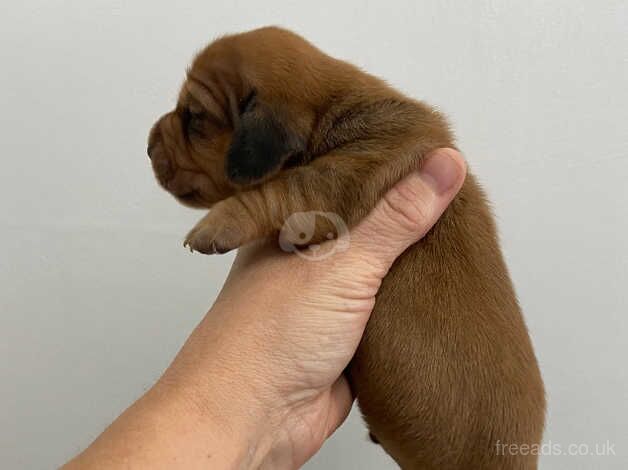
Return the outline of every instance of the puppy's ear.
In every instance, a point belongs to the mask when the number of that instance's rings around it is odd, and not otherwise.
[[[287,123],[287,118],[278,111],[260,102],[252,94],[241,107],[239,120],[236,121],[233,137],[226,159],[225,165],[228,179],[232,182],[238,184],[250,184],[255,183],[279,171],[286,160],[304,150],[304,141],[290,127]]]

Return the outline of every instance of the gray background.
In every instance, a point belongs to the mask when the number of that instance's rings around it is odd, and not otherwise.
[[[274,23],[293,28],[333,55],[350,60],[412,95],[435,104],[451,116],[469,162],[486,187],[494,203],[505,251],[544,373],[550,404],[545,441],[566,447],[571,444],[614,443],[616,456],[546,456],[542,469],[628,468],[627,393],[628,235],[628,10],[625,1],[409,1],[283,2],[63,1],[2,2],[0,21],[0,126],[2,150],[0,177],[0,467],[34,469],[55,467],[88,444],[119,412],[154,382],[212,302],[233,258],[192,256],[181,247],[182,236],[202,214],[178,206],[153,180],[145,152],[146,133],[154,119],[173,104],[192,53],[216,35]],[[379,448],[369,443],[356,412],[306,468],[378,469],[395,467]]]

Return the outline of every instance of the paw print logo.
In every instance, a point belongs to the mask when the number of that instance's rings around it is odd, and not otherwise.
[[[286,220],[279,234],[279,244],[282,250],[294,253],[305,259],[312,260],[321,260],[348,249],[350,242],[349,230],[345,222],[338,214],[320,211],[296,212]],[[312,243],[314,235],[321,232],[326,233],[325,240]],[[331,241],[326,244],[326,240]]]

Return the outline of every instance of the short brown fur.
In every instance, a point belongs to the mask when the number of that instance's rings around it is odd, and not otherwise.
[[[351,226],[364,217],[401,177],[419,166],[429,150],[456,145],[444,117],[427,105],[404,96],[380,80],[347,63],[331,58],[297,35],[282,29],[272,27],[220,38],[198,54],[191,67],[175,110],[164,115],[154,126],[149,137],[149,152],[158,181],[187,206],[213,208],[186,237],[190,248],[205,253],[226,252],[258,238],[276,237],[285,220],[295,212],[317,210],[339,214]],[[538,461],[535,455],[500,454],[497,443],[537,445],[542,437],[545,403],[542,381],[530,341],[498,243],[496,229],[484,195],[472,174],[468,176],[459,194],[429,234],[399,257],[383,282],[362,341],[347,373],[372,435],[403,469],[535,469]],[[323,241],[330,228],[320,222],[310,243]]]

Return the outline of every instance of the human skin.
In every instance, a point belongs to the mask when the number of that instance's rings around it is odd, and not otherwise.
[[[367,217],[351,230],[349,248],[315,262],[283,251],[268,243],[246,246],[239,251],[230,273],[214,305],[193,332],[173,362],[154,386],[110,425],[87,449],[63,467],[69,469],[82,468],[151,468],[225,468],[299,468],[314,454],[345,419],[354,400],[343,371],[356,351],[373,306],[380,283],[397,256],[427,233],[462,186],[467,168],[461,155],[452,149],[439,149],[428,155],[422,168],[404,178],[385,196]]]

